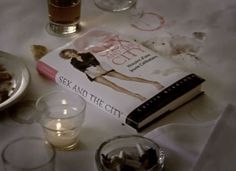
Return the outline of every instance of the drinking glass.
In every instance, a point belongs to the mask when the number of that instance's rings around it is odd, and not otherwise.
[[[56,148],[62,150],[70,150],[75,148],[79,140],[79,133],[82,127],[85,117],[85,110],[86,104],[84,99],[78,95],[73,94],[69,92],[63,91],[52,91],[38,98],[36,102],[36,107],[37,111],[41,114],[40,123],[41,124],[45,134],[46,140]]]
[[[107,11],[113,12],[117,12],[126,10],[130,8],[134,5],[135,5],[135,4],[137,0],[94,0],[96,6],[101,9]]]
[[[54,171],[55,163],[55,151],[50,144],[46,143],[46,141],[40,138],[36,137],[23,137],[12,141],[8,144],[5,147],[2,152],[2,158],[4,165],[4,167],[5,171],[21,171],[25,170],[30,171]]]
[[[57,35],[64,36],[73,35],[79,31],[80,30],[80,26],[81,0],[48,0],[48,9],[49,23],[47,27],[47,30],[51,33]]]

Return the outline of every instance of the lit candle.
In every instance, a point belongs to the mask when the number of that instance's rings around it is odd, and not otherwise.
[[[75,145],[78,141],[78,132],[79,130],[74,127],[73,126],[71,123],[65,120],[57,119],[58,120],[53,120],[49,121],[46,125],[46,137],[49,142],[54,146],[58,148],[69,148]]]

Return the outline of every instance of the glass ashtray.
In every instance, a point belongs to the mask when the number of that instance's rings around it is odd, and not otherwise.
[[[121,136],[117,136],[102,143],[98,148],[95,155],[95,160],[97,168],[100,171],[156,171],[161,171],[164,167],[164,162],[165,158],[164,151],[160,147],[160,146],[150,139],[137,135],[125,135]]]

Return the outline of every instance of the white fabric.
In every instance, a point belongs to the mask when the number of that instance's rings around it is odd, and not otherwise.
[[[225,111],[218,120],[200,156],[194,167],[193,171],[212,171],[210,170],[219,171],[235,171],[236,169],[236,148],[235,144],[236,140],[236,123],[235,125],[236,117],[236,110],[235,106],[231,105],[229,105],[226,109]]]
[[[158,128],[147,134],[145,136],[152,139],[161,146],[164,150],[166,154],[165,171],[192,171],[190,170],[199,171],[230,171],[236,170],[235,160],[236,158],[236,149],[234,144],[236,140],[236,133],[235,135],[236,127],[235,123],[236,117],[236,109],[233,105],[229,105],[216,121],[213,121],[200,124],[171,124]]]
[[[147,134],[145,136],[152,139],[164,149],[166,155],[165,164],[165,171],[190,171],[198,156],[206,141],[206,137],[208,137],[213,126],[215,122],[208,122],[204,124],[171,124],[158,128]]]

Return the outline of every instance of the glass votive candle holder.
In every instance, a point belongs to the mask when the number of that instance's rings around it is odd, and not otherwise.
[[[23,138],[16,139],[7,144],[4,148],[2,152],[2,158],[4,166],[4,170],[7,171],[21,171],[25,170],[30,171],[54,171],[55,167],[55,157],[56,153],[54,148],[43,139],[42,139],[38,137],[21,137]]]
[[[163,150],[153,141],[149,139],[139,135],[123,135],[121,136],[117,136],[102,143],[97,150],[95,156],[95,160],[98,171],[125,171],[129,170],[136,171],[161,171],[164,167],[164,162],[165,156]]]
[[[79,140],[79,133],[82,127],[85,117],[85,113],[86,103],[84,99],[78,95],[69,92],[63,91],[54,91],[46,94],[38,98],[36,102],[36,108],[39,113],[41,113],[40,121],[39,121],[43,129],[45,134],[46,140],[56,148],[62,150],[71,150],[75,148]]]

